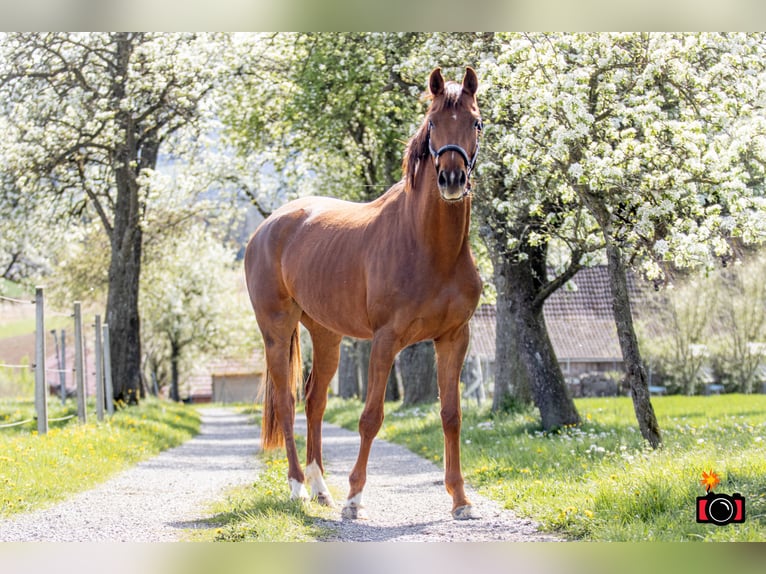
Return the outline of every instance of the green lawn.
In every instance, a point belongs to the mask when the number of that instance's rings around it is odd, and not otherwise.
[[[21,319],[5,322],[0,322],[0,339],[19,336],[34,333],[36,325],[34,316],[33,318]],[[64,316],[56,315],[57,316],[46,317],[45,322],[46,330],[58,329],[65,328],[73,329],[73,319]]]
[[[211,527],[190,532],[189,539],[194,541],[211,542],[313,542],[331,535],[330,529],[318,524],[319,519],[330,520],[336,518],[339,509],[324,507],[313,501],[303,502],[290,499],[287,484],[288,462],[283,448],[270,451],[262,451],[257,455],[261,467],[254,483],[230,489],[223,499],[212,504],[209,510],[211,516],[207,520]],[[238,406],[240,411],[255,416],[255,424],[260,425],[260,409],[251,404]],[[305,459],[305,437],[299,435],[295,437],[300,459]],[[334,498],[340,499],[342,493],[331,489]]]
[[[29,294],[30,290],[19,284],[3,278],[0,278],[0,295],[17,299],[27,299],[31,300],[34,296]]]
[[[289,499],[286,481],[288,466],[283,449],[259,454],[262,467],[254,484],[231,489],[223,500],[213,504],[210,509],[212,517],[207,521],[213,528],[196,530],[190,534],[191,540],[213,542],[306,542],[315,541],[329,535],[329,530],[318,525],[318,518],[330,519],[336,516],[338,509],[324,507],[313,501],[305,502]],[[305,449],[304,437],[296,437],[300,449]]]
[[[656,453],[646,447],[638,430],[629,398],[578,399],[576,403],[584,424],[552,434],[541,432],[535,412],[499,416],[475,407],[464,410],[462,457],[465,478],[482,492],[519,514],[539,521],[546,530],[559,532],[571,538],[604,541],[675,541],[698,540],[735,541],[766,541],[766,395],[727,395],[711,397],[656,397],[653,402],[663,434],[664,448]],[[443,447],[438,405],[407,409],[389,403],[380,437],[406,446],[411,450],[440,464]],[[713,469],[723,480],[715,492],[730,494],[738,492],[745,496],[746,522],[719,526],[696,523],[696,497],[705,494],[700,483],[702,472]],[[362,406],[358,401],[331,400],[325,419],[355,429]]]
[[[0,429],[0,517],[37,508],[63,499],[72,493],[90,488],[130,465],[183,442],[199,431],[200,419],[197,411],[188,406],[146,398],[140,406],[125,408],[103,423],[97,423],[93,415],[87,425],[80,425],[76,418],[52,424],[46,436],[38,436],[33,424]],[[33,401],[0,399],[0,425],[32,418],[34,409]],[[76,410],[73,400],[63,407],[56,401],[49,401],[49,418],[72,415]],[[90,412],[96,408],[91,403]]]

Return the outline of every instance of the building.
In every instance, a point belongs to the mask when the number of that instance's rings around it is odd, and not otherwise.
[[[181,393],[183,399],[193,403],[215,402],[220,403],[255,403],[260,392],[265,370],[264,359],[260,351],[256,351],[249,360],[233,359],[219,359],[197,369],[192,375],[187,378],[182,386]]]
[[[544,305],[544,315],[548,333],[565,377],[570,380],[596,373],[624,372],[623,362],[611,304],[612,298],[606,265],[582,269],[563,287],[552,294]],[[471,344],[469,354],[479,357],[485,367],[483,373],[493,373],[495,357],[496,310],[494,305],[483,305],[478,308],[471,321]],[[635,278],[629,276],[629,290],[633,301],[640,301],[642,295]]]

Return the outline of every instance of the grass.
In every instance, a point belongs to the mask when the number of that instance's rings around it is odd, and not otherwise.
[[[20,336],[34,333],[36,328],[36,320],[34,316],[34,312],[32,312],[32,317],[17,319],[9,321],[0,321],[0,340],[7,338]],[[46,317],[45,321],[46,331],[54,329],[68,328],[72,329],[73,321],[70,317],[58,315]]]
[[[534,411],[495,416],[486,409],[468,408],[464,413],[462,437],[462,461],[465,478],[480,491],[519,514],[539,521],[546,530],[558,532],[572,539],[603,541],[766,541],[766,395],[725,395],[713,397],[656,397],[653,402],[663,434],[664,448],[656,453],[647,448],[638,430],[629,398],[576,399],[576,403],[584,424],[555,433],[542,433]],[[386,404],[386,418],[379,437],[405,445],[414,452],[440,464],[444,445],[437,405],[403,410],[398,404]],[[705,494],[700,482],[702,471],[713,469],[723,479],[716,492],[729,494],[740,492],[746,499],[746,522],[719,527],[696,522],[696,497]],[[355,430],[362,406],[358,401],[332,400],[325,419]]]
[[[0,401],[5,398],[26,397],[34,396],[34,371],[30,368],[10,368],[0,367]],[[3,410],[0,410],[0,424],[7,422],[15,422],[3,419]]]
[[[258,454],[262,467],[254,484],[231,489],[223,501],[215,503],[211,508],[213,516],[207,521],[209,528],[192,532],[190,536],[194,541],[221,542],[302,542],[315,541],[330,535],[331,529],[321,525],[321,519],[329,520],[334,519],[338,509],[329,509],[314,502],[303,502],[289,499],[289,491],[286,478],[288,466],[283,449]],[[305,438],[295,437],[300,451],[305,448]]]
[[[42,507],[58,501],[75,492],[90,488],[130,465],[183,442],[199,431],[200,419],[196,410],[182,405],[147,398],[140,406],[123,409],[102,424],[94,421],[84,425],[79,425],[76,418],[59,423],[52,423],[46,436],[38,436],[33,424],[0,430],[0,516],[5,516]],[[0,424],[30,418],[33,414],[33,401],[0,400]],[[63,408],[55,401],[50,401],[49,406],[49,418],[71,414],[76,410],[72,400]]]
[[[0,295],[18,299],[26,298],[30,298],[34,297],[29,295],[30,289],[19,284],[3,278],[0,278]]]

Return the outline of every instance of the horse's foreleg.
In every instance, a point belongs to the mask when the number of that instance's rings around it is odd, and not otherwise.
[[[306,477],[314,498],[321,504],[328,506],[333,506],[334,502],[323,477],[324,471],[322,459],[322,421],[327,402],[327,391],[332,377],[337,369],[340,349],[340,336],[318,325],[313,323],[304,316],[304,323],[310,331],[313,347],[313,359],[312,370],[309,376],[306,387],[307,442]]]
[[[381,428],[384,416],[383,410],[386,386],[395,355],[399,350],[388,337],[376,335],[372,344],[370,358],[367,393],[365,405],[359,421],[360,449],[356,463],[349,477],[350,488],[348,497],[342,512],[342,516],[349,519],[366,518],[366,514],[362,501],[362,492],[366,482],[368,460],[373,440]]]
[[[460,432],[462,416],[461,409],[459,381],[462,365],[466,355],[469,339],[469,329],[467,325],[456,331],[435,341],[437,357],[438,381],[441,405],[441,416],[445,446],[444,450],[445,482],[446,489],[453,498],[452,516],[456,519],[474,518],[471,505],[465,494],[460,459]]]

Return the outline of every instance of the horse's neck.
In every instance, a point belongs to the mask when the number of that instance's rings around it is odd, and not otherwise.
[[[407,211],[412,218],[411,227],[418,237],[418,243],[429,252],[434,263],[443,268],[452,269],[459,257],[468,251],[470,215],[470,198],[466,197],[460,203],[450,204],[441,198],[436,182],[436,176],[433,169],[429,169],[416,179],[415,188],[409,192],[412,204]]]

